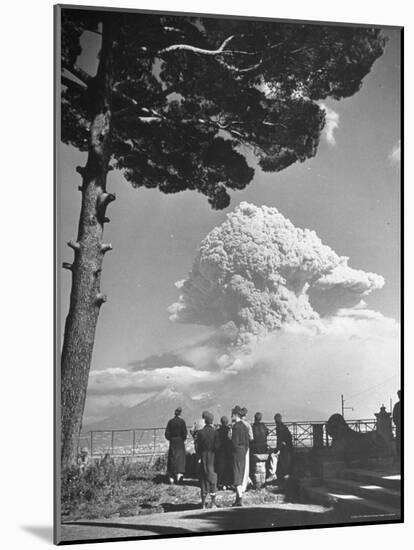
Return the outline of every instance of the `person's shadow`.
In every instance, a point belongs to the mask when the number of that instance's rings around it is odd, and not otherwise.
[[[53,543],[53,526],[35,526],[21,525],[21,529],[31,534],[44,541],[49,543]]]

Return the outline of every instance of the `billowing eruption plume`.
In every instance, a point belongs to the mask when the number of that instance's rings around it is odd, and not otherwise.
[[[348,266],[348,258],[339,256],[328,246],[324,245],[314,231],[297,228],[275,208],[256,206],[243,201],[227,218],[223,224],[213,229],[202,242],[191,272],[186,280],[176,283],[181,293],[178,301],[169,307],[172,320],[221,327],[234,336],[235,342],[239,345],[251,343],[291,323],[302,323],[333,315],[341,308],[351,308],[361,303],[364,297],[374,290],[382,287],[384,283],[382,276],[353,269]]]

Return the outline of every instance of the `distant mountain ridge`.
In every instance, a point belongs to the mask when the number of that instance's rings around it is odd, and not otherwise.
[[[174,412],[177,407],[183,408],[182,417],[188,425],[192,425],[196,419],[200,418],[203,410],[208,410],[214,414],[215,422],[219,422],[220,416],[223,414],[221,405],[216,404],[212,398],[208,396],[196,399],[185,393],[171,388],[166,388],[155,395],[150,397],[136,405],[131,407],[123,407],[123,410],[102,420],[84,426],[84,431],[93,430],[102,430],[140,428],[164,427],[170,418],[174,417]]]
[[[174,416],[174,412],[177,407],[183,407],[182,417],[186,422],[187,426],[191,426],[201,415],[204,410],[209,410],[214,416],[214,422],[219,423],[222,415],[226,415],[230,419],[231,408],[235,403],[229,401],[226,395],[206,395],[199,398],[192,397],[187,393],[171,388],[167,388],[132,407],[121,406],[116,413],[96,422],[84,425],[83,430],[119,430],[137,428],[160,428],[165,427],[168,420]],[[265,407],[260,397],[251,395],[249,399],[246,388],[244,394],[237,401],[242,406],[246,403],[249,408],[248,421],[253,422],[255,412],[259,410],[263,413],[264,422],[273,422],[274,412],[281,412],[285,421],[327,420],[330,415],[309,407],[305,404],[291,403],[285,398],[284,402],[275,403],[275,407],[272,411],[269,407]]]

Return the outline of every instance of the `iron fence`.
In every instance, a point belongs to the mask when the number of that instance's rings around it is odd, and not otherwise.
[[[308,447],[321,446],[330,447],[332,439],[327,433],[326,428],[326,421],[291,421],[285,423],[292,435],[293,446],[298,448],[303,447]],[[358,419],[356,420],[346,420],[348,426],[355,431],[364,433],[376,430],[376,419]],[[266,423],[270,432],[268,438],[268,447],[276,447],[276,428],[274,424]]]
[[[93,458],[102,458],[108,453],[113,457],[132,457],[146,461],[151,463],[154,459],[167,453],[169,444],[164,435],[166,428],[132,428],[134,429],[112,430],[95,430],[82,434],[79,441],[79,447],[88,449],[89,455]],[[191,453],[195,451],[191,436],[186,440],[186,450]]]
[[[108,452],[111,457],[132,457],[137,460],[141,460],[150,462],[167,453],[169,444],[164,435],[165,428],[153,427],[155,428],[136,428],[117,430],[95,430],[81,434],[79,441],[79,450],[86,447],[91,458],[103,458]],[[293,444],[295,448],[327,447],[331,445],[331,440],[326,431],[326,421],[291,421],[285,423],[292,435]],[[347,420],[347,424],[354,430],[363,433],[375,430],[376,426],[376,419],[360,419],[356,420]],[[269,434],[267,442],[270,449],[276,447],[276,426],[272,423],[265,423],[269,430]],[[186,450],[190,453],[194,452],[194,444],[193,439],[190,434],[186,441]]]

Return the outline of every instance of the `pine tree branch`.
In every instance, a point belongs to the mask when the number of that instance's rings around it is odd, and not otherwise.
[[[95,300],[95,304],[99,307],[104,303],[107,302],[107,296],[104,294],[99,292],[96,296]]]
[[[233,65],[228,64],[228,63],[222,62],[220,63],[228,69],[234,72],[239,73],[247,73],[255,70],[259,68],[262,64],[263,60],[261,59],[259,62],[251,66],[244,68],[239,68]]]
[[[62,73],[61,80],[62,84],[70,88],[75,88],[79,90],[85,91],[87,88],[85,84],[74,80],[63,74]]]
[[[222,42],[218,49],[214,50],[210,50],[194,46],[187,44],[177,44],[171,45],[159,51],[157,55],[160,55],[174,51],[189,51],[193,53],[200,54],[215,56],[223,53],[226,46],[230,41],[234,39],[235,35],[231,35]]]
[[[213,120],[209,118],[205,119],[201,118],[191,118],[176,120],[173,119],[152,109],[140,108],[140,110],[148,113],[148,115],[141,115],[133,118],[145,124],[157,123],[158,125],[164,121],[175,122],[179,124],[201,124],[225,131],[237,139],[246,140],[247,136],[232,126],[235,125],[245,124],[239,121],[232,121],[224,123],[219,120]],[[114,114],[114,117],[117,118],[128,114],[132,114],[136,111],[138,107],[123,109]],[[282,127],[286,128],[286,126],[280,123],[265,120],[261,121],[256,121],[260,124],[270,127]]]
[[[75,251],[75,252],[80,249],[80,242],[70,241],[66,244],[71,248]]]
[[[110,202],[112,202],[116,200],[116,195],[112,193],[108,193],[106,192],[104,193],[103,193],[98,202],[98,209],[100,216],[104,216],[106,210]]]
[[[206,122],[210,125],[220,130],[226,131],[238,139],[245,139],[245,136],[241,133],[231,127],[232,123],[224,124],[210,120],[211,121],[206,121],[199,119],[199,122],[203,123]]]
[[[114,91],[114,96],[123,99],[130,104],[130,106],[118,110],[113,113],[113,118],[118,119],[128,115],[133,114],[139,109],[145,113],[152,113],[157,114],[154,110],[138,104],[139,103],[128,96],[120,92]],[[176,91],[174,88],[168,88],[157,95],[157,99],[165,99],[167,96]]]
[[[137,111],[141,112],[137,118],[145,122],[151,122],[155,119],[163,118],[153,109],[148,109],[148,108],[136,105],[128,108],[122,109],[113,113],[113,117],[115,120],[119,120],[126,116],[136,114]]]
[[[252,52],[237,50],[225,50],[225,48],[236,35],[231,35],[223,41],[221,45],[215,50],[210,50],[203,48],[201,48],[187,44],[177,44],[171,45],[159,51],[157,55],[161,56],[166,53],[177,51],[187,51],[196,54],[208,55],[209,56],[218,57],[217,61],[229,70],[236,73],[247,73],[259,69],[263,62],[263,59],[253,65],[244,68],[240,68],[227,62],[220,58],[221,56],[230,55],[257,56],[260,52]],[[279,47],[282,43],[278,43],[268,47],[271,49]]]
[[[160,122],[160,121],[164,120],[164,118],[159,116],[141,116],[137,118],[144,123]]]
[[[113,95],[119,99],[121,99],[125,101],[131,107],[137,108],[139,105],[137,101],[129,96],[118,90],[117,90],[116,86],[114,86],[113,91]]]
[[[174,120],[165,116],[157,115],[159,116],[147,116],[149,117],[141,116],[136,118],[141,122],[149,124],[152,123],[160,123],[164,121],[175,122],[179,124],[202,124],[216,129],[225,131],[234,136],[235,138],[244,140],[246,138],[242,133],[231,127],[231,123],[227,124],[222,124],[216,121],[209,119],[192,119],[194,118],[186,119]]]
[[[112,250],[112,244],[108,243],[102,243],[100,247],[101,249],[102,254],[106,254],[105,253]]]
[[[163,26],[163,29],[168,32],[173,32],[177,33],[184,34],[182,30],[175,27],[165,26]]]
[[[93,77],[86,72],[75,64],[71,66],[67,65],[68,64],[63,64],[62,68],[70,73],[76,78],[82,82],[85,86],[88,86],[93,79]]]
[[[133,118],[135,119],[133,120],[137,120],[145,124],[158,123],[162,122],[164,120],[169,120],[165,117],[159,116],[138,116]]]
[[[113,96],[120,100],[121,100],[128,104],[129,106],[114,113],[113,117],[117,118],[134,112],[138,108],[139,108],[145,111],[145,108],[140,107],[137,101],[129,96],[123,93],[118,91],[115,86],[113,92]],[[66,67],[63,68],[70,73],[70,77],[62,73],[61,78],[62,84],[68,87],[75,88],[79,90],[86,91],[89,85],[83,81],[78,81],[80,80],[79,76]],[[74,80],[71,77],[74,77],[78,80]],[[90,79],[88,82],[90,83]]]
[[[239,68],[224,61],[224,59],[220,59],[220,56],[229,55],[248,55],[253,56],[259,54],[256,52],[249,52],[237,50],[224,50],[225,46],[235,37],[232,35],[223,42],[217,50],[209,50],[186,44],[175,44],[161,50],[157,53],[158,56],[175,51],[188,51],[192,53],[206,55],[219,58],[216,61],[229,70],[236,73],[247,73],[256,70],[261,66],[263,61],[262,59],[257,63],[251,66],[244,68]]]
[[[201,124],[227,132],[236,139],[246,141],[249,139],[248,135],[232,126],[243,124],[243,122],[237,121],[231,121],[227,123],[223,123],[217,120],[199,118],[197,119],[192,118],[176,120],[172,119],[167,116],[152,112],[154,113],[154,116],[138,116],[134,119],[146,124],[156,123],[159,124],[165,121],[174,122],[178,124]],[[284,124],[264,120],[256,122],[268,127],[282,127],[287,129]]]

